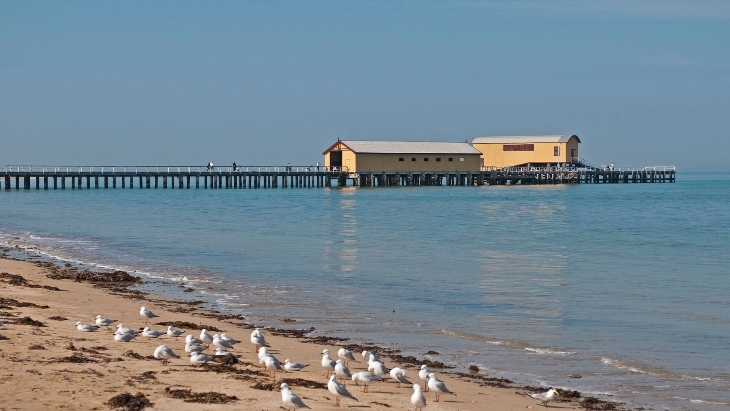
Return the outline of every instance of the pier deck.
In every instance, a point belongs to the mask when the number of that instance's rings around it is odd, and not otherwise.
[[[567,168],[539,169],[511,168],[456,172],[411,171],[405,172],[352,173],[342,168],[290,166],[261,166],[215,167],[210,170],[205,167],[189,166],[6,166],[0,179],[0,189],[9,190],[34,189],[147,188],[179,189],[202,188],[271,188],[359,186],[368,187],[399,186],[445,186],[557,184],[635,183],[674,183],[676,178],[676,170],[674,166],[608,170]]]

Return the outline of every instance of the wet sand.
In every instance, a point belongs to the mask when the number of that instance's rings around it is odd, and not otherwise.
[[[46,274],[65,271],[49,264],[0,259],[0,321],[8,322],[0,330],[0,410],[106,410],[116,403],[108,401],[121,394],[131,395],[115,400],[122,403],[130,398],[155,410],[274,410],[283,409],[278,386],[287,379],[292,389],[312,409],[332,410],[345,408],[377,410],[414,410],[409,400],[414,389],[407,384],[400,388],[390,379],[371,385],[367,394],[348,380],[346,386],[359,401],[342,398],[340,407],[335,407],[335,398],[326,388],[326,371],[320,366],[322,349],[328,348],[334,360],[340,344],[345,346],[349,341],[329,341],[325,338],[309,339],[302,333],[283,333],[268,328],[263,331],[273,354],[283,362],[286,358],[310,365],[302,371],[277,373],[274,378],[261,368],[249,335],[254,327],[241,317],[225,315],[200,308],[198,303],[137,292],[126,283],[93,283],[83,279],[51,279]],[[446,370],[430,368],[456,395],[444,395],[438,403],[433,392],[426,392],[427,404],[425,410],[510,410],[543,408],[526,395],[531,389],[491,378],[487,375],[451,374]],[[112,330],[120,321],[129,328],[140,329],[146,324],[138,312],[142,305],[159,316],[149,321],[151,328],[166,332],[168,322],[191,323],[195,328],[178,327],[198,337],[202,328],[208,328],[212,334],[223,332],[240,341],[232,351],[240,356],[236,364],[227,365],[215,362],[200,366],[192,366],[184,350],[184,338],[175,339],[166,335],[156,338],[137,337],[129,342],[114,342]],[[397,354],[380,351],[381,360],[389,367],[399,366],[405,369],[410,380],[418,384],[418,364],[398,363]],[[93,324],[97,314],[119,320],[108,330],[104,327],[95,332],[80,332],[75,325],[77,321]],[[181,357],[165,365],[152,357],[155,347],[167,344]],[[549,403],[551,409],[582,409],[576,398]],[[350,363],[351,372],[366,370],[367,366],[356,351],[357,363]],[[601,403],[597,409],[612,409],[613,404]],[[577,393],[564,392],[564,398]]]

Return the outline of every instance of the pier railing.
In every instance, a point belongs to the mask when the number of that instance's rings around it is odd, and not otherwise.
[[[265,173],[313,173],[322,172],[349,173],[348,167],[310,166],[293,166],[289,165],[275,166],[235,166],[214,166],[210,168],[206,166],[52,166],[30,165],[5,165],[5,173],[56,174],[77,174],[112,175],[122,173],[139,175],[169,173],[183,173],[187,174],[206,173],[254,173],[258,172]]]

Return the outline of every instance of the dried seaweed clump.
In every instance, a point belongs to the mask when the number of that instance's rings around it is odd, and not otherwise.
[[[133,276],[124,271],[115,271],[111,273],[104,273],[87,270],[78,271],[77,269],[67,268],[62,270],[60,269],[53,270],[47,277],[53,279],[68,279],[80,282],[84,281],[98,283],[138,283],[142,281],[140,277]]]
[[[20,325],[27,325],[41,327],[46,327],[46,325],[42,322],[35,320],[34,320],[30,317],[24,317],[24,318],[14,321],[13,324]]]
[[[199,330],[204,328],[209,331],[218,332],[224,332],[224,331],[214,326],[210,325],[205,325],[201,324],[201,325],[190,322],[184,321],[168,321],[164,322],[159,322],[154,325],[167,326],[172,326],[175,328],[186,330]]]
[[[148,356],[146,357],[142,355],[136,353],[132,350],[129,350],[123,353],[124,356],[139,360],[150,359],[150,357],[154,358],[153,356]]]
[[[74,352],[71,356],[64,357],[56,360],[56,362],[60,362],[81,363],[93,363],[98,362],[92,358],[84,356],[84,355],[78,352]]]
[[[315,381],[302,379],[303,378],[285,378],[277,383],[279,387],[282,383],[286,383],[291,386],[296,386],[315,389],[323,389],[327,388],[327,384]]]
[[[44,309],[50,308],[46,305],[39,305],[34,303],[24,302],[19,301],[11,298],[0,298],[0,308],[4,309],[14,307],[34,307]]]
[[[68,319],[64,317],[60,316],[53,316],[48,318],[49,320],[60,321],[67,321]]]
[[[27,348],[29,350],[46,350],[46,348],[41,345],[32,345]]]
[[[611,411],[619,409],[615,403],[600,400],[592,397],[588,397],[580,402],[581,407],[586,410],[591,410],[591,411],[595,410],[600,411]]]
[[[105,403],[112,409],[121,408],[126,411],[140,411],[147,407],[151,407],[153,404],[141,393],[139,392],[134,395],[128,394],[130,393],[119,394],[113,397]]]
[[[193,392],[189,389],[170,389],[168,386],[165,390],[168,397],[179,399],[183,399],[184,402],[210,404],[224,404],[239,400],[236,396],[229,396],[225,394],[214,392],[209,392],[197,393]]]

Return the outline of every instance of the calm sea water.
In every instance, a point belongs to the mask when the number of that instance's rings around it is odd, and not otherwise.
[[[217,308],[246,315],[258,324],[291,327],[281,320],[294,317],[296,328],[315,326],[318,332],[399,347],[408,355],[437,351],[431,358],[464,367],[476,363],[484,372],[526,383],[559,386],[655,409],[727,410],[730,403],[730,179],[726,174],[680,174],[676,184],[635,184],[556,186],[213,190],[113,189],[0,192],[0,243],[58,259],[143,273],[165,282],[180,281],[197,289],[185,298],[205,298]]]

